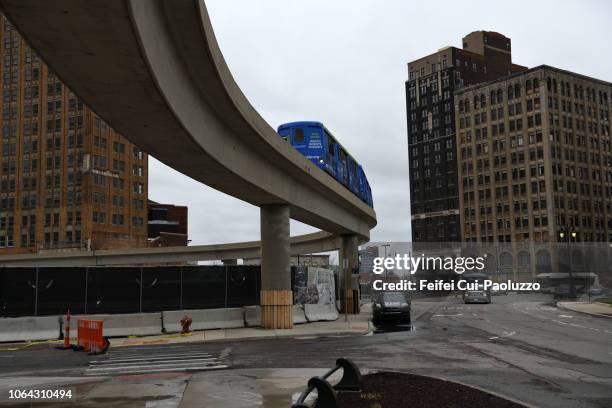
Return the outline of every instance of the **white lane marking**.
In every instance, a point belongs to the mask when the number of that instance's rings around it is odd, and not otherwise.
[[[166,355],[154,355],[151,357],[144,355],[140,357],[133,357],[115,358],[109,355],[109,358],[100,360],[93,360],[89,363],[98,363],[130,361],[148,360],[163,359],[174,358],[179,359],[179,358],[202,357],[206,356],[211,357],[213,356],[209,353],[197,352],[199,353],[188,354]]]
[[[608,330],[590,327],[577,324],[573,323],[565,322],[549,318],[542,315],[535,314],[529,313],[526,310],[530,310],[530,307],[525,307],[525,310],[523,310],[516,306],[522,303],[514,303],[512,306],[514,309],[520,312],[529,316],[534,317],[541,320],[549,320],[556,323],[564,325],[568,325],[574,327],[586,329],[598,332],[602,332],[608,334],[612,334],[612,331]],[[548,309],[541,308],[541,310],[550,310]],[[555,309],[554,307],[549,309]],[[576,316],[571,316],[574,317]]]
[[[145,364],[137,366],[128,366],[108,367],[104,366],[94,367],[90,367],[87,372],[106,372],[117,371],[122,372],[126,369],[130,370],[139,369],[145,369],[155,371],[159,368],[175,367],[190,366],[202,366],[207,367],[211,365],[210,363],[206,362],[198,363],[195,359],[194,361],[178,362],[174,363],[154,364]]]
[[[145,360],[130,362],[115,362],[98,364],[90,365],[91,369],[102,367],[115,366],[129,366],[141,364],[159,364],[175,362],[188,361],[192,362],[201,361],[215,361],[218,359],[214,357],[208,358],[192,358],[163,360],[151,361]]]
[[[219,356],[219,358],[223,359],[227,357],[230,353],[232,349],[231,347],[225,347],[221,352]]]
[[[612,334],[612,331],[596,328],[594,328],[577,324],[559,321],[560,320],[551,320],[554,322],[564,325],[568,325],[574,327],[591,330],[593,331],[606,333],[608,334]]]
[[[178,356],[182,355],[203,354],[210,354],[209,352],[203,351],[187,351],[171,353],[157,353],[153,352],[149,353],[142,353],[136,352],[124,353],[118,354],[111,351],[105,356],[112,357],[125,358],[130,357],[134,357],[150,355],[159,356]]]
[[[494,340],[500,338],[497,336],[492,336],[494,337],[490,337],[489,340]]]
[[[433,315],[432,317],[450,317],[459,316],[463,316],[463,314],[459,313],[461,314],[450,314],[446,315],[442,314]]]
[[[559,315],[560,318],[572,318],[575,316],[565,315]]]
[[[153,372],[162,372],[185,371],[206,370],[210,370],[228,368],[228,365],[217,365],[215,366],[209,366],[203,367],[199,366],[185,367],[177,367],[164,369],[160,369],[150,370],[150,368],[138,370],[123,371],[119,371],[118,374],[131,374]],[[103,372],[98,372],[94,373],[86,373],[86,375],[100,375],[105,373]],[[113,374],[109,372],[108,374]]]
[[[502,337],[508,337],[512,336],[516,334],[516,331],[505,331],[503,332],[502,333]]]

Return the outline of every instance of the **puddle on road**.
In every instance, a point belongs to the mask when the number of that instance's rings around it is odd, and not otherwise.
[[[397,324],[393,325],[383,325],[377,326],[373,332],[374,335],[379,334],[391,333],[402,332],[412,332],[416,330],[415,326],[411,324]]]

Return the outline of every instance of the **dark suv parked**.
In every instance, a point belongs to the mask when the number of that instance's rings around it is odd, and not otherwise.
[[[407,293],[403,292],[382,292],[375,296],[373,300],[373,325],[378,326],[384,323],[396,323],[400,322],[405,323],[410,323],[411,319],[411,302]]]

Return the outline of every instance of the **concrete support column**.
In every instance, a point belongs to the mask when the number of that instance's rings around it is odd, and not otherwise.
[[[342,244],[339,253],[339,266],[340,270],[339,279],[339,284],[341,289],[339,292],[341,304],[341,312],[351,314],[359,314],[359,289],[352,286],[353,278],[353,272],[358,266],[358,241],[356,235],[342,235]]]
[[[275,204],[262,206],[260,210],[261,226],[261,287],[260,298],[262,327],[273,329],[285,329],[293,327],[293,300],[291,284],[290,257],[290,214],[288,205]]]

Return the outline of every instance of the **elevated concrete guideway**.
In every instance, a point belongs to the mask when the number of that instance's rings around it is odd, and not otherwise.
[[[217,44],[204,3],[199,0],[107,0],[100,2],[73,0],[1,0],[0,7],[37,52],[69,87],[106,121],[139,147],[167,165],[218,190],[255,205],[287,204],[292,218],[334,234],[357,234],[367,239],[376,222],[374,211],[281,139],[249,103],[232,77]]]
[[[195,261],[230,260],[259,258],[261,254],[261,241],[255,241],[246,242],[180,247],[170,247],[108,250],[63,252],[45,252],[30,254],[0,255],[0,267],[34,267],[43,266],[64,267],[87,266],[138,265],[173,263]],[[291,237],[290,242],[290,255],[296,255],[332,251],[342,247],[341,238],[332,234],[324,232],[315,233]]]
[[[272,259],[262,259],[262,282],[286,281],[288,266],[289,217],[338,236],[354,237],[359,241],[368,241],[370,231],[376,224],[376,213],[353,194],[283,141],[250,104],[232,77],[217,43],[204,2],[200,0],[107,0],[94,2],[86,0],[0,0],[0,7],[42,58],[75,93],[107,122],[140,148],[171,167],[207,185],[261,208],[262,222],[262,252]],[[270,313],[275,318],[289,312],[285,293],[292,288],[262,287],[262,300],[281,314]],[[283,251],[274,251],[271,246],[283,242]],[[351,255],[357,251],[340,251]],[[351,238],[341,242],[357,242]]]

